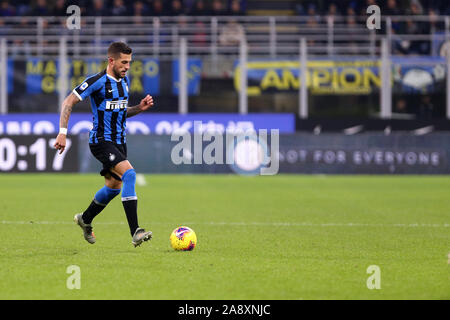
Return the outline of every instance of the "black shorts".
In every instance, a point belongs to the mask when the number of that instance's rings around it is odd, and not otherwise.
[[[106,141],[101,141],[95,144],[89,144],[90,149],[95,158],[101,162],[104,168],[100,171],[100,175],[104,176],[108,173],[116,179],[119,180],[121,179],[114,174],[109,170],[119,163],[127,159],[127,149],[126,144],[117,144],[112,142]]]

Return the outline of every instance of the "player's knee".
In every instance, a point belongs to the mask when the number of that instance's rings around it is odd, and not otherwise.
[[[129,169],[123,174],[122,179],[123,183],[130,184],[135,184],[136,182],[136,173],[134,169]]]
[[[134,169],[128,169],[122,176],[123,185],[122,192],[122,201],[135,200],[137,199],[135,190],[136,178],[136,173]]]

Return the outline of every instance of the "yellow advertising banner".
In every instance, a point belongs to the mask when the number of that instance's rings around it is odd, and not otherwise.
[[[380,61],[376,60],[350,60],[346,61],[314,60],[307,63],[307,85],[311,94],[323,95],[330,94],[354,94],[362,95],[369,94],[381,87],[380,65]],[[297,91],[301,85],[300,76],[301,73],[300,62],[296,61],[250,61],[247,63],[248,77],[248,95],[253,96],[257,96],[267,92],[282,92]],[[236,91],[240,91],[240,75],[241,69],[240,65],[236,62],[234,72],[234,82]]]

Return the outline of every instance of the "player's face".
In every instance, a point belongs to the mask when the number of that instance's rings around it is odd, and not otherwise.
[[[121,55],[116,58],[110,58],[110,62],[112,65],[112,69],[114,73],[116,78],[123,78],[126,76],[126,72],[129,70],[131,61],[132,59],[131,54],[125,54],[121,53],[119,54]]]

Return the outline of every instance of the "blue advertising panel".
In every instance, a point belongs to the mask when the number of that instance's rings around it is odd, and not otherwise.
[[[250,114],[246,115],[232,114],[190,114],[186,115],[172,114],[161,114],[143,113],[127,120],[127,132],[130,134],[155,134],[160,135],[171,134],[175,131],[180,132],[229,132],[266,129],[278,129],[280,133],[291,133],[295,132],[295,114]],[[59,129],[59,114],[53,113],[49,114],[12,114],[0,116],[0,135],[4,134],[9,135],[44,134],[56,134]],[[92,115],[88,113],[75,113],[71,115],[69,123],[69,133],[76,134],[89,131],[92,127]]]
[[[436,58],[425,57],[403,58],[392,58],[394,85],[394,91],[399,92],[415,94],[417,93],[426,94],[442,91],[445,91],[446,73],[445,58],[435,57]]]
[[[26,63],[26,92],[29,94],[53,94],[58,92],[57,84],[59,72],[59,63],[57,59],[48,59],[30,58]],[[156,97],[160,94],[159,75],[159,59],[144,59],[142,60],[136,60],[132,62],[128,75],[130,82],[129,88],[131,93],[143,94],[149,92]],[[86,78],[104,70],[107,64],[105,60],[92,58],[81,60],[69,60],[69,91],[83,82]],[[11,76],[9,83],[13,82]],[[13,74],[13,68],[10,68]]]
[[[155,59],[146,59],[142,60],[143,68],[143,72],[142,70],[143,75],[142,80],[144,90],[139,93],[149,93],[153,96],[158,96],[160,93],[160,74],[159,72],[160,68],[159,59]],[[131,82],[133,85],[133,78]]]
[[[59,64],[57,60],[45,60],[37,58],[29,58],[26,64],[26,92],[29,94],[52,93],[57,92],[56,82],[57,76],[59,73]]]
[[[198,95],[200,91],[200,83],[201,77],[202,63],[201,59],[188,59],[187,64],[187,70],[188,86],[187,90],[189,95]],[[179,92],[179,60],[174,60],[172,68],[173,76],[173,94],[178,96]]]

